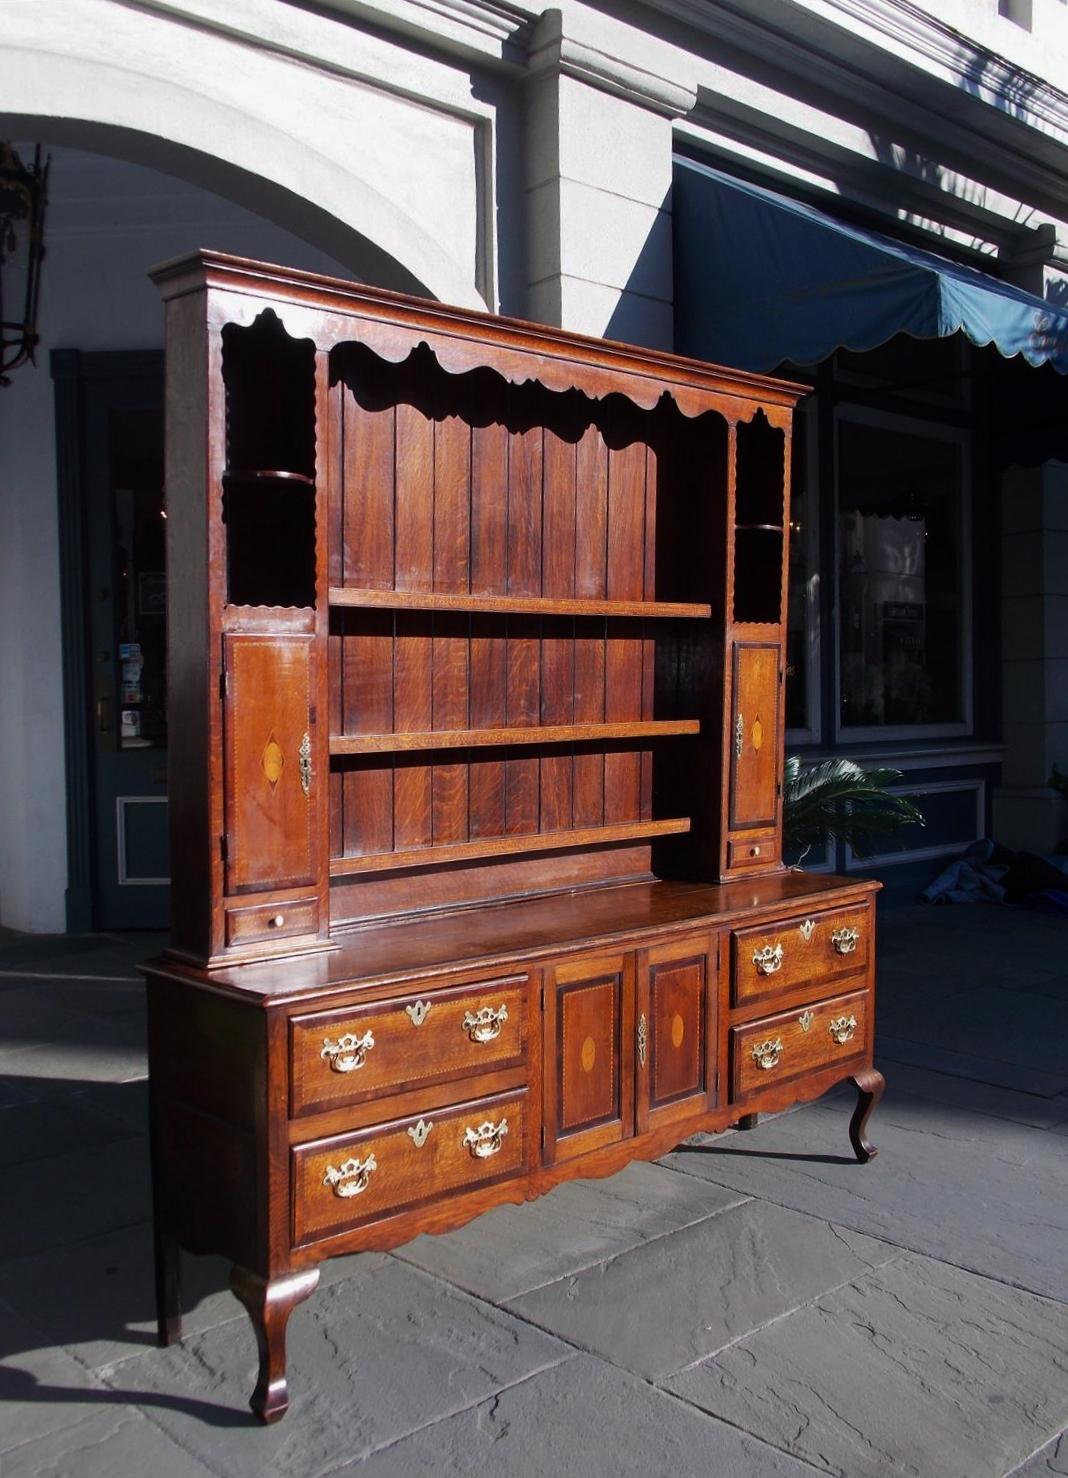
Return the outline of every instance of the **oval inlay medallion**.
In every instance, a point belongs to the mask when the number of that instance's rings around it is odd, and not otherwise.
[[[763,731],[762,724],[758,716],[754,721],[752,728],[751,735],[752,745],[754,750],[758,751],[762,748],[763,740]]]
[[[272,732],[266,744],[261,757],[261,764],[265,775],[272,788],[276,785],[281,775],[284,765],[284,755]]]
[[[685,1024],[681,1014],[676,1013],[673,1018],[671,1029],[671,1038],[673,1046],[677,1049],[681,1046],[685,1033]]]
[[[592,1070],[596,1057],[596,1045],[592,1037],[588,1036],[583,1043],[581,1051],[581,1064],[584,1071],[588,1073]]]

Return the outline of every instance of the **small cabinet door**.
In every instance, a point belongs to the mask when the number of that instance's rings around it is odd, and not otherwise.
[[[776,823],[781,744],[780,723],[781,706],[780,649],[778,643],[738,642],[733,648],[731,753],[729,825],[731,830],[772,826]]]
[[[546,972],[545,1022],[546,1030],[545,1139],[544,1158],[550,1164],[623,1140],[633,1134],[634,992],[634,956],[630,953],[613,953],[550,964]]]
[[[638,1131],[642,1133],[703,1111],[715,1103],[716,1071],[716,939],[702,932],[639,952],[637,969],[636,1094]]]
[[[226,880],[229,894],[303,885],[316,881],[316,863],[313,752],[313,639],[309,636],[234,636],[225,638],[225,745]]]

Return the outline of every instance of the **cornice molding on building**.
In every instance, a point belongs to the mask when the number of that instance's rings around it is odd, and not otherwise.
[[[770,63],[789,75],[830,86],[847,97],[864,95],[871,81],[880,86],[874,75],[868,77],[854,54],[846,59],[841,43],[845,37],[906,65],[928,81],[951,88],[960,104],[996,114],[1007,124],[1037,130],[1068,148],[1068,93],[1036,75],[1023,70],[905,0],[771,0],[771,4],[741,4],[739,0],[644,0],[645,6],[756,59],[765,67]],[[944,115],[932,108],[929,127],[934,137],[944,122]],[[767,24],[767,10],[777,11],[784,25],[781,34]],[[897,111],[918,106],[915,97],[897,96]],[[804,44],[799,44],[798,20],[806,20]]]
[[[777,181],[800,180],[807,188],[826,195],[830,208],[842,195],[877,214],[890,215],[928,238],[934,250],[941,236],[970,251],[1011,253],[1032,248],[1038,230],[1055,229],[1035,222],[1036,213],[1020,201],[963,174],[945,169],[934,182],[905,167],[877,158],[870,148],[862,151],[848,131],[835,127],[835,120],[812,118],[804,107],[795,118],[785,106],[776,114],[727,95],[724,91],[714,94],[701,89],[697,106],[684,123],[676,125],[676,137],[699,152],[712,148],[720,155],[733,147],[742,161],[768,175],[767,183],[774,189]]]
[[[668,118],[681,118],[694,107],[697,99],[696,88],[659,75],[566,34],[562,12],[551,9],[544,12],[530,39],[528,77],[539,78],[548,75],[564,75],[625,99]]]
[[[526,65],[528,36],[542,13],[542,6],[515,0],[286,0],[292,6],[368,22],[385,30],[407,35],[434,49],[489,63],[500,63],[519,71]]]

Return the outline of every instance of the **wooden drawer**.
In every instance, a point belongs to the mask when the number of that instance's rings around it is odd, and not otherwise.
[[[319,926],[319,906],[316,898],[226,909],[226,942],[228,946],[237,946],[300,935],[317,934]]]
[[[354,1009],[294,1017],[291,1021],[291,1114],[297,1116],[427,1084],[522,1065],[528,1053],[528,976],[515,975],[445,991],[438,989]]]
[[[732,933],[732,1004],[737,1006],[786,993],[811,982],[821,991],[827,982],[850,974],[861,973],[867,968],[874,917],[869,905],[858,905],[848,908],[796,917]]]
[[[741,839],[729,840],[727,846],[727,864],[729,868],[734,868],[776,861],[778,854],[778,848],[776,842],[776,834],[772,832]]]
[[[859,990],[792,1011],[780,1013],[730,1030],[732,1101],[738,1102],[770,1086],[864,1056],[869,1049],[871,992]]]
[[[528,1169],[530,1138],[526,1089],[510,1095],[500,1095],[347,1135],[312,1142],[292,1150],[293,1235],[296,1246],[317,1241],[404,1209],[521,1173]]]

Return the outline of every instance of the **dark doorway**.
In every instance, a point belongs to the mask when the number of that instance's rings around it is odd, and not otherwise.
[[[85,353],[69,350],[52,353],[52,371],[56,386],[68,799],[68,929],[163,929],[169,920],[169,865],[166,810],[167,753],[163,459],[163,355],[154,353]]]

